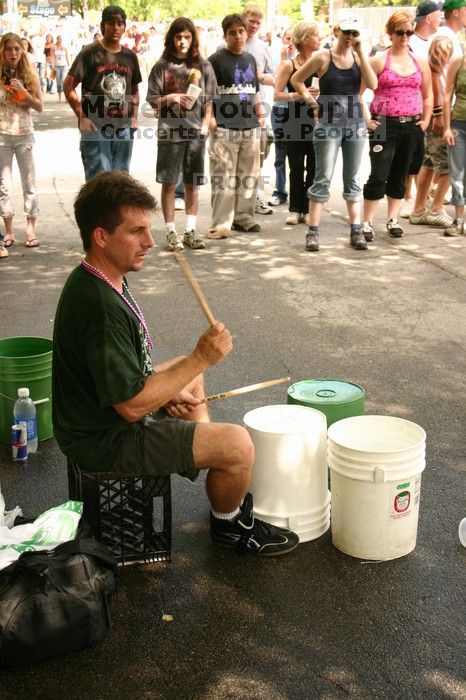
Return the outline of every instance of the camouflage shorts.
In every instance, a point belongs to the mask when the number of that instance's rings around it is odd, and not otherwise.
[[[442,140],[442,136],[440,136],[428,131],[425,136],[425,150],[423,162],[423,167],[431,169],[438,175],[444,175],[449,173],[448,157],[446,144]]]

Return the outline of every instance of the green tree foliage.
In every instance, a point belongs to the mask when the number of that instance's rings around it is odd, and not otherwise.
[[[241,13],[247,1],[239,0],[210,0],[206,2],[202,0],[157,0],[156,4],[154,0],[73,0],[73,9],[82,16],[85,9],[101,9],[111,2],[121,5],[125,10],[129,19],[143,21],[158,19],[166,20],[181,16],[185,16],[195,19],[221,19],[227,14],[236,12]],[[252,0],[266,11],[266,0]],[[296,5],[299,7],[299,0]]]
[[[167,20],[180,16],[185,16],[195,19],[221,19],[227,14],[235,12],[241,13],[248,0],[198,0],[158,0],[154,4],[154,0],[115,0],[123,6],[129,19],[143,21],[149,21],[157,19]],[[413,4],[404,0],[345,0],[344,7],[391,6],[404,6]],[[278,10],[281,15],[286,15],[292,20],[296,21],[302,18],[301,6],[303,0],[281,0]],[[84,9],[101,9],[114,0],[74,0],[73,9],[83,15]],[[328,14],[328,0],[313,0],[314,16]],[[258,0],[253,4],[257,4],[266,12],[266,0]]]
[[[405,0],[345,0],[345,6],[352,7],[370,7],[377,6],[392,7],[407,6],[411,7],[415,4],[419,3],[409,2]]]

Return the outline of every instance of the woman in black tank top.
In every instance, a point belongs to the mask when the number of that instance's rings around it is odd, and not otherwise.
[[[377,78],[363,51],[359,35],[359,28],[356,20],[342,20],[336,31],[337,40],[334,50],[325,49],[318,52],[291,78],[292,85],[315,110],[316,123],[314,130],[314,145],[316,161],[316,170],[313,184],[308,192],[309,202],[309,227],[306,239],[306,250],[319,251],[318,228],[324,205],[330,199],[330,186],[340,148],[343,156],[343,197],[347,204],[350,223],[350,244],[358,250],[367,249],[367,244],[361,230],[361,189],[358,179],[360,164],[365,142],[365,125],[359,95],[367,88],[374,90],[377,86]],[[309,95],[304,82],[306,78],[316,72],[319,78],[320,92],[318,103]]]
[[[288,103],[288,109],[284,111],[282,124],[277,127],[276,133],[279,137],[289,159],[290,181],[290,198],[289,215],[286,221],[287,225],[292,225],[305,222],[305,216],[308,210],[307,191],[314,180],[315,162],[312,134],[313,127],[312,114],[307,104],[293,88],[290,81],[291,76],[303,65],[320,46],[319,32],[317,22],[298,22],[293,31],[293,43],[300,53],[293,59],[285,59],[279,66],[275,83],[274,101]],[[310,93],[317,97],[318,89],[312,86],[312,76],[306,79],[305,84]]]

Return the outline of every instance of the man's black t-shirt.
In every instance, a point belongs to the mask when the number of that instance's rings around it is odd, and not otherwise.
[[[254,111],[255,95],[259,90],[256,62],[253,56],[247,53],[235,54],[226,49],[220,49],[207,59],[212,63],[217,80],[217,97],[214,102],[214,112],[218,127],[237,130],[242,129],[256,129],[259,125],[259,121]]]
[[[100,128],[108,124],[118,127],[124,127],[130,125],[130,114],[128,108],[133,87],[138,85],[142,80],[137,57],[133,51],[125,47],[116,53],[107,51],[99,42],[94,42],[88,46],[84,47],[75,59],[69,71],[70,75],[82,84],[82,108],[85,115],[91,119],[94,124]]]

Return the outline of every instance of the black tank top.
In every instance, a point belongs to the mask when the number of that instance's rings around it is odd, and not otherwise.
[[[331,124],[340,124],[359,121],[363,120],[361,103],[359,97],[359,93],[361,82],[361,72],[352,52],[354,61],[352,66],[347,69],[338,68],[333,61],[331,50],[329,48],[330,60],[326,73],[319,79],[320,95],[318,101],[320,106],[319,113],[319,121]]]
[[[289,117],[290,121],[295,120],[302,121],[303,119],[312,124],[312,119],[313,115],[308,104],[302,98],[301,100],[291,101],[288,103],[289,107]],[[297,92],[291,83],[291,79],[298,69],[295,65],[294,59],[290,59],[293,69],[287,84],[288,93]],[[316,74],[312,74],[303,82],[307,88],[311,87],[313,78],[318,76]]]
[[[287,86],[288,93],[295,92],[295,88],[292,86],[291,81],[292,76],[296,73],[298,69],[296,68],[295,64],[294,59],[288,59],[291,61],[293,69],[288,81]],[[312,78],[317,76],[317,74],[314,74],[310,76],[304,81],[304,83],[307,88],[311,87],[312,82]]]

